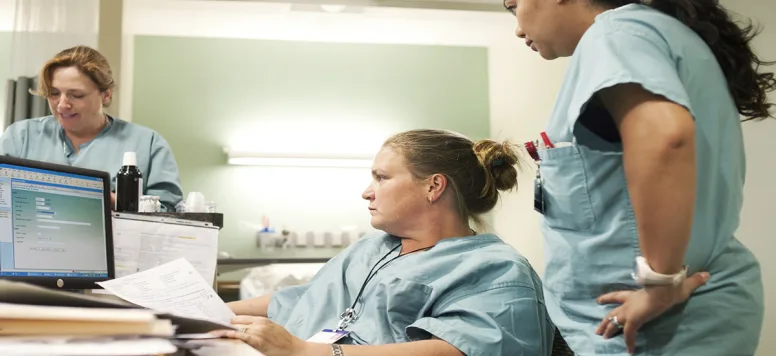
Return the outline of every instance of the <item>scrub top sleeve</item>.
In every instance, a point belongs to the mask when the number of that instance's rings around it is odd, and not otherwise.
[[[12,126],[7,127],[0,138],[0,155],[15,157],[19,157],[20,147],[21,144],[17,138],[24,136],[24,132],[18,132],[13,124]]]
[[[292,286],[283,288],[278,291],[273,293],[268,306],[267,315],[268,319],[278,324],[282,325],[286,323],[289,316],[296,307],[301,298],[308,289],[311,283],[309,282],[302,285]]]
[[[568,117],[576,121],[588,103],[598,91],[621,84],[638,84],[647,91],[666,98],[692,111],[690,100],[675,63],[679,60],[659,34],[648,25],[639,22],[622,20],[618,21],[609,20],[589,37],[583,37],[575,55],[578,61],[575,65],[577,79],[573,92],[574,98],[569,108]]]
[[[434,336],[449,343],[468,356],[512,355],[517,356],[550,356],[553,327],[549,321],[543,304],[536,299],[537,293],[533,288],[521,285],[509,285],[463,296],[437,308],[433,308],[432,315],[418,320],[405,330],[409,340],[426,340]]]
[[[150,195],[159,196],[162,204],[162,211],[175,211],[175,207],[182,199],[182,189],[179,180],[179,170],[173,152],[164,138],[160,135],[154,134],[152,141],[150,165],[150,170],[146,176],[147,182],[146,195]]]

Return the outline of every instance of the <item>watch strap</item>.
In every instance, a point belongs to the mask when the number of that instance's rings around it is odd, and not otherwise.
[[[677,286],[685,281],[687,274],[687,266],[684,266],[681,272],[674,274],[661,274],[653,271],[646,259],[642,256],[638,256],[636,259],[636,271],[634,277],[638,283],[645,286],[654,285],[672,285]]]

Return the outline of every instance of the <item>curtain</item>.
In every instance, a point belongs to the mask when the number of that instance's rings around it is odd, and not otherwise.
[[[17,121],[51,114],[45,99],[29,94],[29,89],[36,87],[38,73],[46,61],[64,49],[78,45],[86,45],[97,49],[99,24],[99,0],[16,0],[13,31],[11,40],[10,77],[4,79],[5,110],[3,124],[3,128]]]
[[[5,122],[4,127],[7,127],[16,122],[26,119],[44,116],[51,114],[46,99],[30,94],[30,90],[37,89],[37,77],[19,77],[15,79],[9,79],[6,84],[5,116]]]

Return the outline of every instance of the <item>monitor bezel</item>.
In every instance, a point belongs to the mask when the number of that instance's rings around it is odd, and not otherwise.
[[[0,155],[0,164],[5,164],[37,169],[47,170],[60,173],[79,175],[101,179],[103,183],[104,217],[106,238],[105,242],[107,262],[107,277],[65,277],[11,276],[0,276],[0,279],[27,283],[47,288],[65,290],[76,290],[103,289],[97,282],[115,279],[115,264],[113,242],[112,215],[112,209],[110,205],[111,197],[111,191],[110,187],[111,177],[108,172],[45,162]]]

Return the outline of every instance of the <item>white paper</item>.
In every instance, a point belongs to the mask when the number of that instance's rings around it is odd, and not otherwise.
[[[124,356],[169,354],[177,352],[177,347],[168,340],[156,338],[130,339],[114,339],[110,338],[100,339],[89,339],[66,337],[39,337],[6,337],[0,338],[0,355],[9,356],[93,356],[106,356],[119,355]]]
[[[114,237],[113,241],[114,245],[114,262],[116,278],[131,274],[139,271],[138,264],[142,236],[139,230],[134,231],[123,229],[117,229],[117,219],[114,219],[113,223],[114,231]],[[121,222],[118,225],[121,226]]]
[[[214,227],[175,224],[163,222],[165,218],[155,218],[158,220],[135,220],[124,218],[113,218],[114,254],[116,278],[147,270],[179,258],[186,258],[210,285],[214,283],[217,260],[218,246],[218,229]]]
[[[230,321],[235,315],[214,290],[212,285],[208,285],[202,277],[186,259],[180,258],[171,262],[140,272],[119,278],[97,283],[109,292],[131,303],[160,312],[170,313],[184,317],[204,319],[219,323],[226,326],[230,326]]]

